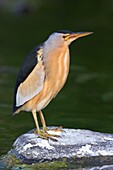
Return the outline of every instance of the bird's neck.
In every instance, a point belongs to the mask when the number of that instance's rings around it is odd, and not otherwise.
[[[51,53],[45,55],[47,56],[44,56],[45,70],[46,74],[46,78],[49,84],[50,84],[49,86],[52,91],[53,89],[53,95],[56,95],[63,86],[64,85],[68,75],[69,69],[70,58],[69,55],[69,49],[66,47],[62,48],[58,48],[57,50],[51,51]]]

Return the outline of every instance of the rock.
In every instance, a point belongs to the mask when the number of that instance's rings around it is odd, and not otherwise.
[[[63,129],[64,131],[60,133],[60,137],[57,142],[54,141],[50,139],[49,140],[38,138],[38,134],[34,134],[34,130],[31,131],[18,137],[14,143],[11,150],[2,158],[1,162],[2,166],[13,167],[17,168],[18,167],[30,169],[33,168],[49,168],[47,169],[56,168],[74,168],[74,169],[83,167],[84,169],[89,170],[92,166],[92,168],[96,167],[96,170],[100,167],[104,169],[104,166],[106,170],[107,165],[108,165],[113,168],[112,163],[113,165],[113,134],[109,134],[90,131],[91,130],[69,129]],[[54,127],[50,127],[50,129],[49,133],[53,133],[52,128]]]

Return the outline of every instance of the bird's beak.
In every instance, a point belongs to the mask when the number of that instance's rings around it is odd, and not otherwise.
[[[89,34],[93,34],[93,32],[79,32],[75,33],[72,33],[68,35],[65,37],[65,41],[72,40],[72,41],[84,36],[91,35]]]

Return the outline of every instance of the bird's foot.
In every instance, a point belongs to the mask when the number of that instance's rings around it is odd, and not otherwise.
[[[35,130],[34,132],[36,135],[37,133],[39,137],[45,139],[50,139],[54,141],[58,141],[58,139],[60,136],[61,132],[65,132],[62,130],[62,127],[57,127],[57,128],[42,130],[39,131]]]
[[[40,130],[38,133],[37,130],[33,132],[36,134],[38,134],[39,138],[48,139],[46,140],[50,139],[54,141],[58,141],[57,137],[58,139],[60,136],[56,134],[53,134],[49,133],[49,130],[45,131],[44,130]]]
[[[61,128],[63,127],[55,127],[57,128],[47,129],[47,132],[52,138],[53,141],[55,138],[56,142],[58,137],[59,138],[61,133],[65,131]]]
[[[61,126],[58,127],[50,129],[50,131],[52,131],[56,133],[59,133],[64,132],[63,127]]]

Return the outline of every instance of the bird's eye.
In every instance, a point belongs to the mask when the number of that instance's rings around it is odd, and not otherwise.
[[[63,35],[64,40],[66,37],[66,35]]]
[[[71,34],[65,34],[64,36],[63,34],[63,39],[66,40],[66,38]]]

